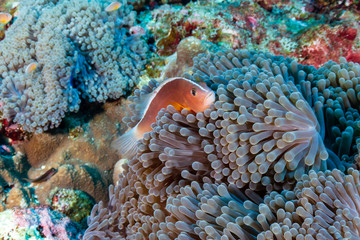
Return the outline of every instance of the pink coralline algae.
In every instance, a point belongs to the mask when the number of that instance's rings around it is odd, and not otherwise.
[[[334,8],[331,12],[327,11],[320,11],[317,6],[328,6],[324,3],[329,1],[300,1],[289,4],[283,1],[243,1],[239,3],[231,3],[213,4],[204,2],[196,3],[191,2],[184,6],[164,5],[151,12],[151,20],[146,24],[157,42],[158,51],[159,55],[168,55],[174,52],[178,43],[185,38],[191,36],[223,46],[234,48],[244,48],[265,51],[277,55],[285,55],[293,58],[302,64],[308,64],[317,67],[330,60],[338,61],[340,56],[344,56],[349,60],[359,60],[358,54],[359,42],[358,34],[359,30],[359,15],[353,2],[340,4],[338,9]],[[327,4],[332,8],[336,5],[334,0]]]
[[[9,143],[16,143],[25,139],[26,139],[29,134],[22,130],[21,126],[20,126],[17,124],[11,124],[5,119],[1,120],[0,121],[0,133],[2,134],[9,139]]]
[[[310,30],[304,34],[300,40],[300,50],[298,54],[294,53],[293,55],[303,59],[300,63],[311,65],[317,67],[324,62],[324,59],[338,59],[340,55],[347,57],[347,60],[354,61],[358,60],[354,55],[352,48],[354,44],[355,39],[357,36],[358,30],[354,28],[350,27],[342,26],[331,27],[330,25],[322,25]]]
[[[16,143],[25,139],[28,135],[28,133],[24,132],[22,128],[17,124],[12,123],[5,119],[1,119],[1,116],[2,114],[0,110],[0,134],[8,138],[8,142],[11,143]],[[0,102],[0,107],[1,109],[2,105]]]

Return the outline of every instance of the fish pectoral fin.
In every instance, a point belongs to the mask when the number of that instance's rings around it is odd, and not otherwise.
[[[180,112],[182,109],[186,109],[190,111],[191,111],[191,109],[184,106],[176,102],[174,102],[168,105],[172,105],[176,110]]]

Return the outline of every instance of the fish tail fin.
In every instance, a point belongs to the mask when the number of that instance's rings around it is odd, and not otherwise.
[[[111,147],[117,151],[119,153],[120,153],[122,158],[131,159],[136,155],[137,149],[137,142],[139,139],[136,135],[136,127],[134,127],[124,134],[119,137],[118,137],[111,143]]]

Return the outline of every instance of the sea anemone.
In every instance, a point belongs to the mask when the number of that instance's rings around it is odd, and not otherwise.
[[[341,164],[332,159],[327,162],[328,154],[323,143],[320,125],[315,114],[298,89],[295,84],[307,79],[312,79],[311,75],[305,73],[315,69],[309,67],[305,68],[288,58],[277,57],[262,53],[255,53],[244,50],[228,50],[230,51],[207,55],[200,55],[194,59],[194,74],[190,77],[204,81],[217,90],[218,100],[214,105],[216,110],[210,113],[210,118],[217,123],[218,129],[213,132],[214,139],[213,146],[205,148],[208,154],[214,153],[222,156],[209,158],[216,173],[212,176],[218,181],[226,177],[227,182],[236,184],[240,188],[249,183],[251,189],[258,189],[258,183],[269,187],[267,191],[271,191],[271,178],[279,183],[283,183],[301,178],[302,174],[312,169],[317,170],[323,170]]]
[[[360,83],[359,79],[360,75],[360,66],[358,63],[348,62],[344,58],[340,58],[340,64],[330,61],[316,72],[317,76],[311,83],[314,92],[315,88],[317,97],[324,105],[325,119],[325,124],[324,128],[326,131],[325,144],[341,158],[342,160],[350,163],[354,161],[354,156],[357,151],[356,146],[356,142],[360,134]]]
[[[327,123],[324,98],[315,87],[310,88],[322,75],[317,76],[315,67],[301,65],[290,59],[242,50],[230,50],[196,57],[192,76],[185,74],[194,81],[205,81],[217,94],[217,101],[203,112],[195,114],[186,109],[178,111],[171,106],[161,110],[152,126],[153,131],[145,134],[142,140],[138,142],[136,156],[125,164],[116,186],[110,187],[110,201],[108,207],[100,203],[93,210],[88,222],[90,226],[84,237],[98,239],[116,237],[131,239],[236,239],[241,238],[256,239],[287,239],[299,235],[305,239],[320,238],[326,239],[356,236],[358,215],[355,209],[358,193],[350,190],[355,188],[360,175],[353,169],[348,170],[350,175],[341,174],[346,166],[333,151],[327,150],[323,141],[326,135],[325,127]],[[134,126],[138,120],[136,116],[140,112],[141,100],[158,85],[153,80],[149,86],[135,92],[130,109],[135,116],[123,119],[129,127]]]
[[[360,236],[359,215],[360,217],[359,192],[358,185],[360,180],[359,175],[359,171],[349,168],[347,176],[336,168],[332,171],[320,172],[310,171],[308,175],[303,175],[302,180],[298,182],[296,187],[293,191],[296,197],[296,201],[284,202],[286,207],[282,210],[284,218],[278,218],[276,223],[271,224],[270,230],[259,235],[258,239],[273,239],[278,237],[288,239],[296,238],[297,239],[358,239]]]
[[[166,219],[166,222],[160,234],[167,236],[171,239],[209,239],[219,239],[223,236],[226,239],[234,239],[238,238],[255,239],[258,233],[263,231],[263,227],[256,219],[259,214],[259,204],[263,199],[250,190],[242,191],[237,188],[234,184],[217,184],[192,182],[187,186],[180,188],[180,193],[175,197],[169,197],[167,202],[166,209],[170,214]]]

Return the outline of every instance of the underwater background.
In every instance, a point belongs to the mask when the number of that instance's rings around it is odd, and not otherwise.
[[[360,2],[356,0],[300,0],[296,1],[258,0],[127,0],[117,2],[108,0],[0,0],[0,239],[233,239],[360,239],[360,64]],[[181,77],[206,86],[216,93],[215,101],[205,111],[196,111],[173,100],[176,95],[187,96],[178,89],[169,89],[167,97],[170,105],[160,110],[150,132],[145,133],[137,143],[135,156],[122,159],[121,146],[114,147],[113,141],[138,124],[152,109],[143,103],[154,100],[162,83],[176,77]]]

